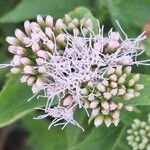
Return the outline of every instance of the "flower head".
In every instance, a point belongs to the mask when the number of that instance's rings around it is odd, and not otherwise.
[[[125,35],[125,40],[120,36],[119,32],[115,32],[111,29],[105,37],[102,29],[105,27],[99,25],[97,21],[98,32],[94,32],[94,26],[91,19],[84,18],[80,20],[66,15],[64,19],[57,19],[55,22],[51,16],[46,16],[45,20],[38,14],[36,22],[31,22],[27,21],[24,23],[25,33],[18,29],[15,32],[15,37],[7,37],[6,41],[10,44],[8,49],[10,53],[15,54],[10,64],[4,64],[0,67],[11,66],[11,73],[22,74],[21,82],[26,83],[32,87],[32,91],[35,97],[40,91],[44,91],[44,94],[38,96],[37,98],[44,97],[48,100],[44,109],[42,109],[47,114],[37,117],[41,119],[49,116],[55,119],[51,122],[51,126],[61,121],[65,121],[64,126],[71,123],[80,127],[80,126],[73,118],[74,110],[80,108],[84,108],[89,118],[89,124],[92,120],[96,128],[104,122],[108,128],[112,123],[116,126],[118,125],[120,116],[120,110],[125,109],[132,112],[133,108],[134,107],[124,104],[124,101],[140,95],[139,90],[143,89],[143,85],[138,83],[139,78],[139,74],[135,75],[131,75],[132,65],[148,65],[149,60],[138,61],[137,56],[143,53],[144,49],[141,43],[145,38],[144,34],[142,34],[136,38],[128,38],[126,34],[122,31]],[[116,97],[121,98],[119,101],[115,101]],[[58,102],[56,102],[55,97],[58,97]],[[56,106],[52,107],[54,103]]]
[[[138,119],[134,119],[134,121],[131,126],[131,129],[127,130],[127,135],[128,133],[127,139],[128,143],[133,149],[134,150],[139,150],[137,149],[144,150],[149,150],[150,148],[150,116],[148,116],[148,120],[146,121],[141,121]]]

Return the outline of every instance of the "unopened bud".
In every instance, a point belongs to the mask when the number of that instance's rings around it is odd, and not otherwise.
[[[49,15],[47,15],[45,20],[46,26],[51,27],[52,29],[53,25],[53,17]]]
[[[114,74],[109,77],[110,80],[115,82],[116,80],[117,82],[117,76]]]
[[[107,69],[109,70],[106,71],[106,75],[107,77],[115,73],[115,69],[111,67]]]
[[[42,25],[41,26],[45,25],[45,23],[43,17],[41,15],[37,15],[37,20],[38,24]]]
[[[72,103],[73,99],[72,96],[67,96],[67,97],[63,99],[63,106],[68,106]]]
[[[35,83],[36,78],[33,76],[32,76],[28,78],[27,83],[29,86],[33,85],[34,81]]]
[[[14,74],[18,74],[22,71],[18,68],[16,67],[12,68],[9,70]]]
[[[58,19],[55,24],[55,28],[57,32],[60,32],[62,30],[63,26],[64,26],[63,21],[62,19]]]
[[[39,50],[37,53],[38,56],[42,58],[47,59],[49,57],[46,51],[42,50]]]
[[[90,115],[95,116],[99,115],[100,109],[99,107],[97,108],[92,109],[92,114]]]
[[[26,83],[30,76],[28,75],[23,75],[20,80],[21,83]]]
[[[25,57],[24,57],[22,58],[21,58],[20,62],[24,65],[31,65],[32,63],[32,62],[29,58]]]
[[[107,100],[111,98],[112,96],[110,92],[107,92],[103,93],[104,98],[107,99]]]
[[[100,83],[97,84],[97,89],[101,92],[105,92],[106,89],[105,86]]]
[[[98,115],[94,120],[94,124],[97,128],[99,126],[103,123],[104,117],[105,116],[100,115]]]
[[[127,105],[125,107],[124,105],[125,110],[129,111],[133,111],[133,106]]]
[[[127,66],[124,70],[124,71],[128,76],[130,74],[132,69],[131,66]]]
[[[7,37],[6,39],[7,43],[8,43],[14,46],[18,46],[20,43],[20,42],[17,38],[13,37]]]
[[[97,100],[93,101],[90,103],[90,108],[92,108],[92,109],[97,107],[99,103],[99,101],[95,101]]]
[[[110,126],[112,122],[111,118],[106,116],[104,119],[104,121],[107,127],[109,127]]]
[[[109,103],[107,101],[103,101],[101,104],[101,105],[105,110],[109,110]]]
[[[33,66],[26,65],[23,70],[24,70],[24,73],[27,74],[34,74],[32,75],[36,74],[36,72]]]
[[[29,21],[28,20],[24,22],[24,27],[27,34],[30,35],[31,33],[31,25]]]

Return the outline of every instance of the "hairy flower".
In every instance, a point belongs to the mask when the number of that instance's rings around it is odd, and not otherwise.
[[[149,150],[150,148],[150,116],[148,116],[148,120],[146,121],[142,121],[138,119],[134,119],[134,121],[131,126],[131,129],[127,130],[127,135],[128,133],[127,139],[128,143],[133,149],[134,150]]]
[[[103,32],[104,26],[100,26],[97,21],[98,32],[95,31],[92,20],[84,18],[80,20],[66,15],[64,19],[57,19],[55,22],[51,16],[46,16],[45,20],[38,14],[36,22],[31,22],[27,21],[24,23],[25,33],[18,29],[15,32],[15,37],[7,37],[6,41],[10,44],[8,49],[10,53],[15,54],[10,64],[1,64],[1,68],[11,66],[11,72],[17,74],[22,74],[21,82],[26,83],[32,87],[33,97],[38,94],[38,98],[45,97],[47,101],[45,108],[43,110],[46,114],[38,117],[38,119],[49,117],[53,117],[54,119],[50,126],[58,123],[60,126],[60,121],[65,120],[64,127],[69,123],[82,127],[73,119],[74,110],[80,108],[84,108],[89,118],[89,122],[94,121],[94,125],[97,127],[103,123],[104,121],[107,127],[112,123],[116,126],[118,125],[120,116],[120,110],[125,109],[132,112],[133,107],[124,104],[124,100],[129,100],[140,95],[138,91],[143,89],[143,84],[138,84],[139,74],[135,75],[131,75],[132,65],[149,65],[149,60],[138,61],[136,57],[140,55],[145,51],[141,43],[145,38],[144,34],[142,34],[136,38],[128,38],[120,26],[119,27],[125,36],[125,40],[120,36],[119,32],[115,32],[111,29],[105,37]],[[40,95],[39,91],[44,91],[44,94]],[[116,98],[120,98],[118,103],[115,100]],[[54,97],[59,97],[57,102]]]

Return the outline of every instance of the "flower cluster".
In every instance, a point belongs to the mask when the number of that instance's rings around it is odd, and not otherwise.
[[[125,109],[132,112],[133,106],[125,105],[123,100],[129,100],[140,95],[138,91],[143,89],[143,84],[138,84],[139,74],[131,75],[132,65],[149,65],[149,60],[138,61],[137,56],[143,53],[144,49],[141,43],[145,38],[144,34],[142,34],[136,38],[129,38],[120,27],[125,36],[125,40],[120,36],[119,32],[114,32],[112,28],[105,37],[103,31],[105,26],[100,26],[97,20],[97,32],[91,19],[84,18],[80,20],[66,15],[64,19],[59,19],[55,20],[50,16],[48,16],[44,19],[38,14],[36,22],[25,21],[24,25],[25,33],[18,29],[15,32],[15,37],[7,37],[6,41],[10,44],[8,49],[14,56],[10,64],[1,64],[0,68],[7,66],[11,66],[11,72],[17,74],[22,74],[21,82],[26,83],[32,87],[33,96],[38,95],[38,97],[45,97],[47,101],[45,108],[39,108],[47,114],[37,117],[37,119],[42,119],[46,117],[52,117],[54,119],[50,125],[62,125],[66,126],[69,122],[82,128],[74,119],[74,113],[77,108],[82,108],[86,111],[89,118],[89,123],[94,120],[94,124],[97,128],[104,121],[107,127],[112,123],[116,126],[118,125],[120,117],[120,110]],[[120,97],[119,102],[114,100]],[[44,91],[42,95],[39,94],[40,91]],[[66,122],[59,123],[63,120]],[[58,97],[57,102],[56,97]]]
[[[134,150],[149,150],[150,148],[150,116],[148,116],[148,121],[141,121],[138,119],[134,119],[134,121],[131,126],[131,129],[127,130],[127,135],[128,133],[127,139],[128,143],[133,149]]]
[[[103,120],[104,121],[107,127],[111,125],[113,122],[115,126],[117,126],[119,122],[120,118],[120,110],[124,109],[128,111],[132,111],[133,107],[129,105],[125,105],[123,102],[124,99],[124,101],[129,100],[140,95],[138,91],[143,89],[143,85],[138,83],[139,78],[139,74],[133,75],[129,74],[131,73],[131,67],[129,66],[125,67],[121,66],[117,66],[116,68],[109,68],[105,74],[105,78],[98,82],[88,82],[86,86],[84,87],[83,91],[83,95],[86,96],[84,103],[85,107],[92,111],[89,120],[89,124],[93,119],[94,121],[94,125],[97,127],[102,124]],[[119,102],[115,101],[115,97],[119,97],[123,100],[119,100]]]

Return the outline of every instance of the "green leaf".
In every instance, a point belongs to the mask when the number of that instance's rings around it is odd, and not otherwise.
[[[150,11],[149,7],[150,5],[150,1],[148,0],[111,0],[97,0],[100,6],[100,4],[104,7],[100,8],[102,9],[106,7],[106,9],[109,13],[111,17],[112,22],[117,30],[119,29],[117,24],[115,21],[117,20],[120,24],[121,26],[129,36],[134,36],[138,34],[141,32],[142,26],[149,20],[150,16]],[[101,11],[100,9],[99,11]]]
[[[81,129],[76,127],[77,126],[70,125],[66,126],[66,127],[62,132],[61,127],[52,127],[50,131],[47,130],[49,120],[32,120],[31,114],[30,116],[24,118],[23,121],[25,125],[30,133],[30,135],[29,142],[33,149],[34,150],[47,150],[51,149],[60,150],[64,149],[67,150],[81,150],[83,149],[90,150],[92,149],[97,150],[101,149],[106,150],[115,150],[116,146],[118,146],[119,143],[127,127],[122,124],[121,124],[117,127],[112,127],[108,128],[104,126],[100,126],[99,128],[92,127],[94,128],[86,129],[83,133]],[[78,113],[78,118],[77,120],[81,123],[85,125],[87,122],[85,120],[85,114],[83,115],[82,113]]]
[[[6,23],[19,22],[23,21],[27,19],[35,18],[38,15],[36,14],[40,14],[44,16],[49,14],[56,18],[61,17],[66,13],[69,11],[70,11],[76,7],[81,5],[85,6],[89,6],[89,1],[87,0],[67,0],[44,0],[44,2],[41,0],[29,0],[31,1],[26,0],[22,0],[16,7],[16,8],[4,16],[0,19],[0,22]]]
[[[83,149],[90,150],[92,149],[97,150],[101,149],[106,150],[115,150],[115,147],[118,145],[119,141],[123,134],[125,130],[125,126],[124,128],[123,124],[121,124],[117,127],[112,127],[108,128],[104,126],[99,126],[101,127],[97,128],[94,127],[91,133],[85,140],[80,143],[76,145],[71,149],[69,150],[79,150]]]
[[[60,127],[52,127],[52,128],[49,132],[48,129],[48,124],[49,126],[48,120],[33,120],[32,118],[33,114],[31,115],[29,115],[23,119],[24,124],[27,129],[30,133],[30,136],[28,140],[29,145],[31,146],[33,150],[59,150],[66,149],[66,141],[65,132],[63,129],[62,131]]]
[[[29,102],[26,101],[32,96],[31,90],[27,85],[20,83],[19,77],[17,76],[12,76],[8,81],[4,87],[0,94],[0,127],[2,127],[10,124],[23,117],[34,110],[35,107],[38,107],[43,105],[44,103],[45,105],[45,99],[42,99],[38,100],[35,98],[34,98]]]

